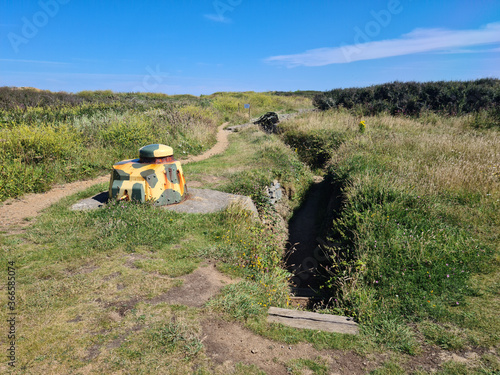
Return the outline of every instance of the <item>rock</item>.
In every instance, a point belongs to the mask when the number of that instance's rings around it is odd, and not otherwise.
[[[273,112],[267,112],[254,122],[254,124],[258,124],[262,129],[265,132],[269,134],[278,134],[280,131],[277,125],[278,122],[279,124],[279,118],[277,113]]]
[[[271,204],[275,205],[277,201],[281,200],[282,196],[282,192],[280,183],[276,180],[274,180],[269,187],[266,188],[266,192],[270,200]]]
[[[89,198],[80,200],[80,201],[74,204],[69,208],[72,210],[80,211],[87,210],[91,210],[99,208],[104,206],[108,200],[108,192],[101,192]]]

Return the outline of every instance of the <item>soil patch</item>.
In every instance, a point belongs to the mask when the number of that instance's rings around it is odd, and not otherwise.
[[[183,305],[200,308],[211,298],[219,293],[223,286],[240,281],[237,279],[233,279],[219,272],[216,268],[215,264],[208,263],[201,266],[193,272],[174,280],[183,280],[182,286],[174,287],[167,292],[153,298],[147,299],[139,297],[134,297],[127,300],[121,300],[104,303],[104,308],[111,308],[122,318],[140,302],[148,303],[153,305],[163,303]],[[99,299],[97,302],[102,303]],[[133,266],[132,262],[129,266]]]
[[[182,277],[183,283],[181,286],[173,288],[166,293],[145,302],[155,304],[163,302],[170,304],[180,304],[193,307],[201,307],[211,298],[219,293],[222,287],[237,282],[238,280],[225,276],[216,269],[215,264],[208,264],[200,267],[190,274],[186,275]]]
[[[285,375],[290,374],[287,370],[287,363],[291,360],[300,358],[314,360],[320,357],[327,363],[330,369],[330,374],[364,374],[378,367],[378,362],[363,358],[352,352],[346,352],[330,350],[317,350],[310,344],[303,343],[292,345],[288,345],[276,342],[260,336],[243,327],[237,323],[225,321],[212,317],[202,322],[203,342],[206,353],[222,371],[231,372],[232,367],[239,362],[249,365],[255,365],[267,374]]]

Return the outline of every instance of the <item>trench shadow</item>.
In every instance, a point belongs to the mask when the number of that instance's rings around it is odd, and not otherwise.
[[[332,244],[327,244],[323,238],[330,228],[333,218],[338,215],[341,205],[341,188],[326,178],[311,185],[302,204],[294,213],[289,222],[289,233],[284,261],[288,271],[294,275],[291,281],[292,306],[299,304],[311,309],[315,304],[324,302],[328,297],[321,287],[329,279],[324,271],[325,267],[329,262],[330,256],[324,249]]]

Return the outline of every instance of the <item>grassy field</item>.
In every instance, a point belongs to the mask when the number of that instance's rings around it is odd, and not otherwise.
[[[450,350],[476,348],[480,351],[498,347],[500,335],[499,305],[500,170],[500,138],[497,130],[473,130],[474,116],[442,117],[430,114],[418,119],[398,118],[385,115],[359,118],[340,110],[304,115],[285,124],[284,140],[296,146],[295,139],[307,139],[317,146],[298,152],[304,160],[328,160],[326,167],[332,183],[342,188],[344,200],[342,209],[326,236],[332,243],[341,241],[341,245],[330,248],[332,260],[328,267],[329,280],[325,285],[333,297],[329,310],[355,316],[364,324],[365,332],[377,342],[395,350],[417,354],[424,343]]]
[[[201,215],[181,214],[132,203],[110,204],[100,211],[72,212],[68,207],[79,199],[108,189],[102,184],[60,201],[38,217],[25,233],[1,236],[1,264],[15,263],[17,290],[17,367],[11,370],[2,360],[0,370],[18,374],[157,373],[186,374],[261,374],[260,363],[237,362],[227,367],[213,361],[207,352],[206,320],[219,319],[242,326],[279,346],[313,343],[317,356],[274,360],[291,374],[329,374],[332,358],[351,353],[357,362],[373,361],[373,374],[429,373],[423,363],[430,352],[443,355],[437,374],[494,374],[500,372],[499,349],[500,326],[499,317],[500,139],[495,127],[476,128],[476,116],[449,117],[426,113],[415,119],[382,115],[361,118],[343,110],[302,114],[282,124],[282,135],[267,135],[253,127],[230,135],[230,146],[225,153],[183,167],[189,184],[252,196],[259,210],[260,223],[236,206],[219,213]],[[80,93],[91,101],[61,108],[55,102],[43,109],[27,109],[24,115],[13,109],[3,109],[2,148],[38,158],[24,159],[18,155],[2,163],[21,165],[25,172],[76,165],[95,153],[96,166],[89,167],[88,176],[110,169],[107,161],[128,157],[145,142],[170,142],[177,153],[197,153],[212,145],[215,128],[225,120],[233,124],[246,121],[244,113],[238,112],[238,103],[251,102],[257,115],[268,110],[294,111],[311,105],[302,97],[249,93],[220,93],[205,97],[131,96],[127,94]],[[324,233],[325,243],[341,243],[326,249],[332,256],[325,272],[327,279],[324,289],[332,298],[320,312],[354,316],[361,324],[361,335],[354,336],[295,329],[265,322],[268,306],[289,306],[288,274],[283,267],[283,248],[287,235],[284,223],[301,203],[312,181],[313,170],[342,190],[342,207]],[[218,270],[236,279],[201,308],[161,301],[163,295],[183,283],[182,278],[211,260]],[[277,178],[287,193],[279,207],[270,206],[262,189]],[[7,295],[4,283],[0,288],[2,307],[0,320],[7,321]],[[50,178],[50,182],[81,177],[76,168],[73,178],[61,169]],[[91,116],[79,113],[85,106],[108,108]],[[131,97],[141,101],[143,110],[129,108]],[[37,179],[36,172],[19,193],[38,189],[27,187]],[[61,143],[65,136],[60,154],[44,154]],[[63,111],[75,111],[75,116],[61,116]],[[468,353],[472,356],[465,362],[456,361]],[[40,154],[29,148],[41,143]],[[74,148],[80,151],[76,160],[71,157]],[[47,134],[47,143],[40,142],[40,134]],[[0,342],[6,345],[6,335],[1,335]],[[54,120],[43,120],[52,113]]]

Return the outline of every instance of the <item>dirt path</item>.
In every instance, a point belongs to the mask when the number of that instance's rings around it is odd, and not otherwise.
[[[19,198],[11,199],[4,202],[0,208],[0,231],[6,232],[12,234],[22,231],[30,225],[31,219],[39,215],[41,211],[47,208],[61,199],[77,192],[82,191],[96,184],[109,181],[110,176],[102,176],[91,180],[83,181],[78,181],[62,185],[55,185],[50,191],[43,193],[33,193],[27,194]]]
[[[50,191],[43,193],[35,193],[27,194],[19,198],[11,199],[4,202],[0,207],[0,231],[13,234],[23,231],[30,223],[32,218],[36,217],[45,209],[65,197],[86,189],[96,184],[108,182],[110,177],[108,175],[85,181],[78,181],[61,185],[55,185]],[[199,155],[191,157],[185,160],[181,160],[182,164],[204,160],[210,157],[225,151],[228,146],[228,134],[232,132],[223,128],[228,124],[225,123],[219,126],[217,134],[217,142],[211,149]]]
[[[203,342],[206,353],[213,361],[216,368],[220,373],[231,373],[235,364],[239,362],[249,365],[254,365],[267,374],[276,375],[286,375],[291,373],[288,369],[293,360],[306,359],[323,363],[329,368],[329,374],[350,375],[365,374],[374,369],[380,364],[380,360],[375,358],[371,360],[363,357],[351,351],[329,350],[318,350],[308,343],[301,343],[290,345],[273,341],[256,334],[234,322],[228,322],[212,316],[202,322]],[[313,374],[305,370],[302,374]]]
[[[202,154],[196,156],[192,156],[185,160],[180,161],[183,165],[191,162],[196,162],[201,161],[207,159],[212,156],[219,154],[225,151],[229,145],[228,136],[231,132],[230,130],[225,130],[224,127],[229,123],[225,123],[220,125],[218,129],[217,136],[217,140],[215,145],[210,149]]]

